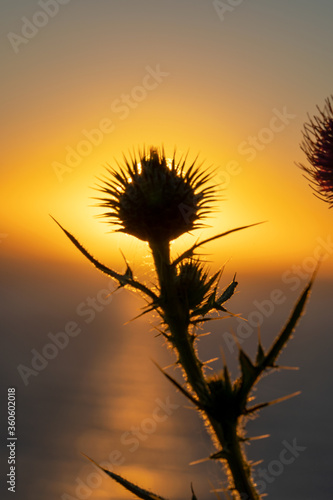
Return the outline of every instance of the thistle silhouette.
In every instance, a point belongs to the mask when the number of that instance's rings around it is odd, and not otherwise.
[[[212,275],[196,251],[201,245],[251,226],[238,227],[196,243],[176,258],[172,258],[170,252],[170,241],[189,231],[197,228],[210,211],[215,199],[214,189],[209,184],[212,175],[193,162],[188,168],[186,157],[176,161],[175,154],[169,162],[163,150],[151,148],[135,155],[117,170],[107,169],[108,177],[101,181],[100,189],[103,194],[99,205],[107,210],[103,216],[121,231],[148,242],[154,261],[157,278],[156,288],[152,289],[135,279],[133,271],[127,263],[125,273],[121,274],[100,263],[82,246],[74,236],[57,223],[80,252],[100,270],[117,281],[120,287],[130,287],[140,291],[148,302],[143,314],[155,310],[161,318],[162,327],[160,331],[176,355],[176,366],[181,367],[185,384],[181,384],[170,375],[158,367],[171,383],[187,398],[191,401],[203,417],[216,449],[209,458],[222,463],[228,478],[231,497],[235,500],[241,499],[256,500],[260,498],[251,476],[251,464],[247,461],[243,448],[245,442],[252,439],[245,434],[245,425],[248,418],[263,408],[291,397],[297,393],[273,401],[251,406],[251,392],[263,373],[277,369],[277,359],[290,338],[303,310],[312,285],[312,279],[302,293],[285,326],[266,353],[259,338],[255,362],[239,347],[240,376],[233,382],[226,364],[221,372],[210,377],[206,376],[204,363],[199,359],[196,347],[198,339],[197,326],[213,319],[223,319],[217,315],[219,311],[230,314],[226,308],[226,302],[231,299],[237,285],[236,276],[222,291],[218,291],[223,269]],[[159,496],[147,491],[118,475],[104,469],[105,473],[140,498],[148,500],[164,500]],[[192,500],[197,499],[192,488]]]
[[[155,148],[151,148],[148,155],[145,151],[139,152],[138,159],[135,155],[128,161],[125,156],[125,167],[119,167],[118,171],[113,169],[107,169],[112,179],[106,179],[100,189],[106,196],[99,205],[109,210],[101,217],[106,217],[114,224],[120,226],[119,231],[129,234],[149,243],[153,241],[169,241],[177,238],[184,233],[199,227],[198,221],[204,216],[214,198],[213,188],[204,186],[210,179],[210,175],[201,172],[194,161],[190,167],[186,169],[186,157],[177,163],[174,155],[171,162],[166,159],[164,151],[159,151]]]
[[[306,177],[310,182],[318,197],[329,204],[331,209],[333,206],[333,96],[326,99],[324,108],[322,110],[318,107],[318,115],[309,119],[309,123],[304,124],[303,136],[303,140],[301,144],[301,148],[304,152],[310,165],[305,166],[301,164],[298,165],[307,173]]]

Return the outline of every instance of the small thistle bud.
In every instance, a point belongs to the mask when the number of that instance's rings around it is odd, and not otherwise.
[[[227,381],[222,374],[216,374],[208,379],[208,384],[210,392],[210,410],[213,415],[220,420],[231,420],[236,417],[237,419],[236,413],[237,403],[231,387],[229,379]]]
[[[190,260],[181,263],[178,270],[176,278],[176,282],[179,300],[186,304],[189,310],[194,310],[205,301],[207,294],[210,290],[212,285],[212,280],[208,278],[208,270],[197,260],[188,259]]]
[[[101,216],[108,218],[110,222],[119,226],[119,231],[132,235],[144,241],[170,241],[189,231],[199,227],[198,221],[205,216],[210,203],[214,198],[212,187],[204,187],[212,177],[195,165],[195,160],[187,169],[186,164],[186,156],[177,163],[174,155],[170,162],[166,157],[164,151],[152,147],[147,151],[139,152],[138,157],[134,156],[129,159],[124,158],[126,164],[118,170],[107,169],[112,178],[103,180],[103,184],[99,189],[106,195],[98,205],[108,210]]]
[[[305,153],[311,166],[298,165],[309,175],[308,179],[312,184],[320,199],[329,203],[331,209],[333,206],[333,109],[332,105],[333,101],[333,96],[330,98],[326,99],[323,111],[318,108],[319,115],[311,119],[309,123],[305,124],[303,134],[303,141],[300,147]]]

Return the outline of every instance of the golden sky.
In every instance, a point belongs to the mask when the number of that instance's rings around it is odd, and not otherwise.
[[[299,146],[303,124],[332,91],[332,4],[323,1],[314,10],[312,2],[262,1],[242,2],[223,13],[218,2],[142,2],[70,1],[57,4],[57,13],[43,15],[35,2],[19,1],[6,6],[6,26],[2,25],[3,92],[1,253],[15,258],[52,259],[78,259],[77,253],[48,216],[53,215],[99,258],[108,258],[108,264],[121,263],[120,247],[132,260],[139,261],[147,247],[130,237],[107,233],[112,228],[94,218],[98,213],[91,198],[99,194],[92,189],[106,165],[121,161],[122,154],[144,145],[164,146],[170,157],[175,147],[180,155],[186,152],[216,169],[215,179],[223,198],[207,232],[200,231],[177,242],[174,248],[231,228],[261,221],[268,222],[210,245],[208,252],[252,269],[285,268],[319,255],[318,245],[324,248],[325,271],[333,273],[330,243],[333,216],[326,204],[315,198],[295,162],[306,162]]]
[[[40,498],[52,498],[51,492],[72,492],[83,460],[79,452],[91,449],[92,457],[99,442],[101,458],[110,451],[109,440],[115,399],[110,396],[115,386],[128,421],[119,416],[119,434],[135,423],[139,408],[132,394],[142,397],[138,367],[132,372],[123,361],[142,363],[141,350],[147,356],[155,351],[138,337],[137,323],[125,330],[122,323],[134,317],[142,305],[130,301],[131,295],[115,296],[111,308],[89,326],[76,311],[112,288],[87,263],[48,215],[52,215],[103,263],[120,271],[124,270],[123,251],[135,272],[147,283],[155,282],[147,245],[133,237],[111,232],[114,228],[98,220],[94,187],[108,165],[114,166],[128,153],[144,146],[163,146],[170,157],[174,150],[215,169],[214,183],[221,198],[207,228],[183,236],[171,244],[174,255],[195,242],[235,227],[265,222],[204,246],[202,250],[214,268],[228,264],[221,286],[228,284],[236,272],[241,285],[240,308],[232,305],[231,310],[253,317],[255,303],[262,304],[277,291],[283,294],[287,314],[319,259],[323,259],[318,287],[311,304],[306,335],[301,338],[302,385],[310,390],[306,408],[313,408],[298,430],[299,421],[286,411],[285,426],[278,422],[279,431],[298,432],[310,446],[319,442],[323,464],[330,460],[327,436],[331,399],[322,397],[329,389],[330,349],[321,349],[331,338],[330,306],[333,275],[333,213],[324,202],[316,198],[296,163],[307,161],[300,147],[303,125],[332,92],[333,1],[298,0],[162,0],[10,0],[1,3],[2,118],[0,252],[2,261],[6,332],[4,365],[12,385],[18,376],[17,365],[30,362],[32,347],[42,351],[50,332],[59,332],[69,319],[81,320],[82,332],[79,342],[62,354],[20,396],[25,414],[20,432],[35,436],[22,451],[28,485],[49,488]],[[146,480],[144,487],[155,489],[155,482],[169,489],[156,463],[156,455],[151,454],[148,463],[144,454],[125,464],[123,475]],[[294,479],[298,491],[304,467],[312,468],[322,482],[321,461],[314,465],[310,452]],[[97,415],[105,415],[105,399],[111,398],[104,434],[94,435]],[[169,448],[170,467],[176,470],[170,420],[162,436]],[[190,482],[185,468],[171,485],[179,497]],[[160,394],[160,384],[152,365],[147,401]],[[275,307],[273,320],[265,317],[264,334],[274,330],[285,309]],[[95,394],[96,388],[102,390],[98,408],[80,396]],[[63,483],[57,484],[53,471],[56,451]],[[108,483],[91,498],[111,498]],[[185,439],[180,443],[188,463],[194,459]],[[125,380],[130,391],[124,395],[123,378],[127,372],[133,377]],[[126,494],[115,489],[114,499]],[[178,418],[188,428],[187,417]],[[222,335],[213,342],[222,343]]]

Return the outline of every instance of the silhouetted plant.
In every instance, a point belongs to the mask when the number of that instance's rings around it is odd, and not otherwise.
[[[310,165],[305,166],[301,164],[299,166],[307,173],[306,177],[310,182],[316,192],[318,197],[329,204],[331,209],[333,206],[333,106],[333,96],[327,98],[323,110],[318,107],[318,115],[308,119],[310,121],[304,125],[303,136],[301,147],[305,154]]]
[[[225,306],[234,293],[237,283],[235,279],[220,292],[219,287],[222,269],[211,276],[209,270],[195,251],[202,245],[250,226],[234,228],[194,244],[175,259],[170,255],[170,241],[199,226],[201,221],[209,212],[215,199],[214,190],[209,186],[212,176],[194,162],[187,168],[187,157],[176,161],[175,154],[170,162],[166,157],[164,151],[151,148],[125,160],[125,165],[116,170],[108,169],[108,177],[102,181],[100,188],[103,194],[99,205],[107,210],[103,215],[121,231],[148,242],[154,261],[157,278],[156,287],[152,289],[135,279],[132,270],[127,262],[125,273],[121,274],[100,263],[85,250],[75,237],[58,224],[80,252],[100,270],[117,281],[120,287],[129,287],[140,291],[148,302],[143,314],[153,310],[160,315],[162,326],[161,332],[176,354],[176,365],[182,368],[185,384],[181,384],[159,367],[163,373],[195,406],[204,419],[216,448],[209,458],[223,463],[229,482],[230,494],[234,500],[258,500],[260,496],[251,477],[251,463],[247,460],[243,448],[244,443],[252,438],[246,436],[245,425],[248,418],[263,408],[292,396],[252,406],[251,392],[263,373],[277,369],[277,359],[290,338],[304,307],[312,285],[312,281],[306,286],[283,329],[266,353],[258,337],[257,355],[254,361],[239,347],[240,376],[233,382],[226,364],[221,372],[209,377],[205,374],[204,363],[200,360],[196,349],[198,325],[208,321],[220,311],[229,314]],[[140,498],[148,500],[163,500],[163,498],[145,490],[116,474],[103,469],[112,478]],[[192,489],[192,500],[197,499]]]

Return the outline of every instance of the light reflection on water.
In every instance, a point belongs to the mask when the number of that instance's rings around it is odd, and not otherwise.
[[[16,283],[11,274],[2,283],[9,290],[12,304],[4,318],[7,354],[1,367],[1,375],[6,374],[6,385],[16,385],[18,393],[19,477],[17,498],[27,500],[54,498],[65,500],[132,498],[123,488],[102,475],[96,475],[96,469],[80,453],[84,453],[100,463],[114,461],[114,471],[167,498],[178,500],[191,497],[189,485],[192,481],[199,500],[210,500],[217,497],[209,492],[210,484],[219,485],[218,469],[208,462],[190,467],[190,462],[206,456],[213,451],[197,415],[158,371],[151,359],[166,367],[173,359],[152,327],[155,320],[147,316],[125,325],[127,321],[137,315],[143,303],[125,291],[113,296],[113,301],[88,324],[76,312],[77,305],[106,286],[104,278],[83,275],[78,282],[68,283],[64,293],[65,273],[53,276],[50,287],[50,273],[39,276],[26,270]],[[307,451],[269,486],[269,498],[295,500],[315,498],[304,479],[304,471],[310,467],[321,486],[321,499],[330,498],[330,413],[332,409],[330,376],[332,337],[327,318],[319,328],[318,323],[329,309],[330,284],[324,282],[316,284],[320,294],[313,294],[311,307],[301,325],[302,330],[283,355],[284,364],[301,366],[300,372],[282,373],[264,379],[258,393],[258,402],[269,398],[273,389],[275,397],[301,389],[302,396],[262,413],[261,418],[250,423],[251,435],[271,433],[271,439],[254,443],[249,450],[253,459],[263,458],[266,464],[277,458],[283,440],[297,438],[299,444],[307,446]],[[28,365],[30,349],[40,350],[47,341],[47,333],[59,331],[70,320],[77,320],[82,330],[56,358],[24,387],[15,369],[20,362]],[[217,356],[228,322],[215,322],[209,326],[214,333],[200,342],[200,352],[203,360]],[[283,323],[295,298],[288,295],[286,304],[276,310],[274,316],[265,320],[262,331],[263,343],[268,345],[267,332],[278,330]],[[241,293],[235,297],[232,309],[247,314],[251,309],[245,281]],[[255,294],[250,299],[264,300],[271,286],[257,281]],[[243,347],[252,351],[255,336],[245,340]],[[180,373],[170,370],[172,374],[180,379]],[[162,411],[167,404],[170,415]],[[213,368],[221,369],[218,362]],[[285,494],[290,489],[290,498]]]
[[[127,498],[131,495],[105,475],[96,475],[96,469],[80,453],[86,454],[98,462],[114,462],[113,470],[149,489],[176,499],[190,494],[190,481],[200,482],[196,471],[188,465],[192,459],[207,455],[204,431],[198,433],[198,418],[194,412],[184,408],[185,401],[168,383],[153,364],[152,359],[164,366],[173,361],[171,354],[166,352],[161,337],[156,338],[157,331],[153,329],[154,319],[146,317],[123,325],[137,314],[144,303],[124,290],[113,296],[112,302],[95,315],[94,320],[89,323],[84,320],[89,316],[77,315],[77,306],[90,297],[95,297],[99,290],[106,287],[106,280],[98,275],[87,280],[81,275],[79,281],[68,283],[64,292],[65,273],[50,277],[50,272],[37,276],[35,272],[25,270],[26,276],[14,283],[14,274],[9,274],[6,288],[12,296],[12,309],[8,309],[5,324],[8,335],[8,355],[2,368],[10,385],[17,385],[19,442],[18,467],[20,474],[18,499],[37,500],[48,498],[61,498],[65,500],[76,498]],[[18,364],[30,365],[33,347],[40,353],[49,340],[48,333],[62,332],[68,321],[76,321],[82,331],[77,337],[71,338],[67,346],[41,371],[28,379],[29,383],[25,387],[16,369]],[[194,431],[197,443],[192,443],[190,437]]]
[[[116,358],[110,364],[106,352],[101,356],[99,369],[94,371],[93,384],[96,392],[95,425],[88,421],[88,428],[79,437],[76,444],[77,448],[83,450],[99,462],[108,462],[113,464],[112,470],[149,489],[168,497],[181,498],[186,490],[190,491],[190,485],[193,475],[189,462],[193,459],[192,452],[196,447],[191,444],[190,435],[191,426],[194,430],[198,422],[196,415],[185,408],[183,400],[164,379],[153,364],[151,358],[168,365],[171,359],[161,348],[161,339],[154,339],[152,335],[147,335],[146,320],[141,320],[124,327],[124,337]],[[103,498],[104,492],[110,498],[129,498],[127,492],[107,479],[91,498]],[[121,314],[128,315],[128,306]],[[199,445],[204,437],[200,436]]]

